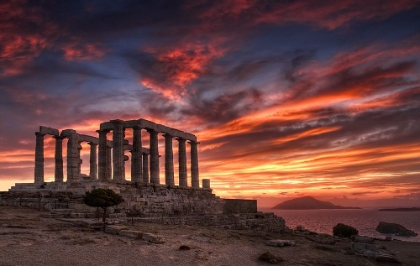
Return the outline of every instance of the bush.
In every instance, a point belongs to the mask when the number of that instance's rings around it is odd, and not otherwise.
[[[333,229],[333,235],[335,236],[350,237],[353,235],[358,235],[358,230],[353,227],[340,223],[338,223]]]
[[[114,206],[124,202],[123,198],[110,189],[106,189],[98,188],[86,193],[84,197],[83,198],[84,203],[89,206],[94,207],[99,207],[103,209],[103,222],[105,223],[107,208],[108,207]]]

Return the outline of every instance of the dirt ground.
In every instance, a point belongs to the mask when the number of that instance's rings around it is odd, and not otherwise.
[[[325,266],[340,265],[394,265],[396,264],[376,262],[375,260],[353,254],[350,249],[351,240],[345,239],[332,245],[327,243],[332,237],[312,235],[299,235],[295,233],[285,234],[249,231],[227,230],[194,226],[173,226],[150,224],[144,224],[126,225],[132,229],[163,236],[165,242],[161,244],[153,244],[143,240],[108,234],[102,231],[85,228],[63,221],[52,218],[44,218],[48,213],[26,208],[0,206],[0,265],[99,265],[103,266],[122,265],[215,265],[223,266],[245,265],[271,265],[266,262],[259,261],[258,256],[267,251],[274,255],[283,259],[278,265],[321,265]],[[375,244],[385,246],[387,250],[395,254],[402,265],[420,265],[420,243],[403,242],[395,241],[375,241]],[[266,245],[266,241],[272,239],[295,240],[296,245],[289,247],[275,247]],[[313,241],[314,239],[326,242],[322,244]],[[186,250],[180,250],[180,246],[187,246]]]

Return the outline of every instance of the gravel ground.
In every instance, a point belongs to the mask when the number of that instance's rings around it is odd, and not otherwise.
[[[321,265],[325,266],[340,265],[392,265],[387,263],[379,263],[372,259],[350,254],[350,240],[344,239],[334,245],[321,245],[327,248],[320,248],[318,244],[312,241],[305,235],[265,233],[265,232],[222,230],[218,229],[193,226],[170,226],[150,224],[125,225],[131,229],[163,236],[165,242],[161,244],[153,244],[142,240],[107,234],[101,231],[79,227],[71,223],[51,218],[43,218],[47,213],[31,209],[23,208],[0,206],[0,265],[99,265],[103,266],[120,265],[231,265],[269,265],[258,260],[259,255],[267,251],[285,260],[278,265]],[[414,243],[398,241],[376,241],[376,244],[383,245],[399,259],[402,265],[420,265],[420,243]],[[278,247],[266,246],[265,242],[270,239],[279,239],[296,240],[296,245],[292,247]],[[326,236],[310,236],[319,239],[333,239]],[[179,250],[181,245],[188,246],[190,250]]]

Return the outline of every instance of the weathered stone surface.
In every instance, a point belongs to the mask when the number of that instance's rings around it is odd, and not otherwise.
[[[160,244],[164,243],[164,240],[162,236],[157,235],[150,233],[143,233],[142,235],[142,239],[151,243]]]
[[[293,240],[282,240],[278,239],[276,240],[270,240],[266,241],[266,245],[271,246],[276,246],[280,247],[285,246],[293,246],[295,245],[295,241]]]
[[[403,226],[399,224],[394,223],[380,222],[376,229],[377,232],[388,234],[394,234],[400,236],[416,236],[419,235],[415,232],[406,228]]]
[[[354,242],[365,243],[372,243],[374,242],[374,238],[363,236],[353,236],[352,239]]]
[[[134,230],[120,230],[118,234],[122,236],[123,236],[135,239],[141,239],[143,235],[144,234],[140,231]]]
[[[48,135],[46,134],[50,135],[57,136],[59,135],[59,130],[54,128],[42,126],[39,127],[39,131],[41,134]]]
[[[256,213],[257,211],[257,201],[255,200],[251,200],[231,199],[223,199],[224,203],[224,207],[223,212],[226,213]]]

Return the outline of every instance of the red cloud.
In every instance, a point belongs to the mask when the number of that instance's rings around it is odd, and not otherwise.
[[[208,65],[217,58],[222,56],[226,50],[220,47],[217,42],[207,44],[199,43],[184,43],[182,42],[170,48],[150,48],[146,50],[147,52],[155,57],[155,61],[141,80],[142,85],[155,91],[171,99],[178,99],[186,94],[185,87],[205,72]]]
[[[105,54],[105,50],[102,48],[97,44],[91,43],[87,43],[87,44],[81,40],[75,40],[75,41],[65,44],[60,48],[64,51],[64,58],[69,61],[88,60],[92,60],[103,57]]]

